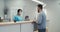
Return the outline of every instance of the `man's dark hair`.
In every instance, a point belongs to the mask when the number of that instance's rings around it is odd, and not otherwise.
[[[43,5],[39,4],[38,3],[38,7],[41,9],[43,9]]]
[[[19,13],[21,11],[22,12],[21,8],[20,10],[19,8],[17,12]]]

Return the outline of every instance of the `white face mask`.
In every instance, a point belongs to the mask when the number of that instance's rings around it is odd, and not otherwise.
[[[22,12],[19,12],[19,14],[22,14]]]
[[[17,14],[21,16],[22,12],[20,12]]]

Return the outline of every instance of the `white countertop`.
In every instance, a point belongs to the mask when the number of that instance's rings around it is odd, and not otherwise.
[[[28,23],[32,23],[34,21],[30,20],[32,21],[22,21],[12,22],[14,21],[8,22],[0,22],[0,27],[1,25],[5,25],[16,24],[23,24]]]

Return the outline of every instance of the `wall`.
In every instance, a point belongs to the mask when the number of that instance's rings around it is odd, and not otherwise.
[[[36,10],[36,7],[37,3],[32,1],[33,0],[25,0],[27,1],[23,1],[25,2],[25,6],[23,8],[24,14],[24,18],[26,15],[30,17],[30,19],[33,19],[34,18],[34,14]]]
[[[4,0],[0,0],[0,17],[3,17],[4,13],[3,15],[4,7]]]
[[[48,1],[46,8],[47,8],[47,12],[48,16],[47,14],[49,20],[49,24],[48,29],[49,27],[49,32],[60,32],[60,5],[57,3],[60,3],[60,0],[59,1],[55,0],[57,1]]]

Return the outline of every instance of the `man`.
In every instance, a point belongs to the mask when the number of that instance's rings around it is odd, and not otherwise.
[[[44,12],[45,11],[41,11],[43,10],[43,6],[40,4],[38,4],[38,12],[37,10],[38,14],[37,20],[38,28],[38,32],[46,32],[46,16]]]

